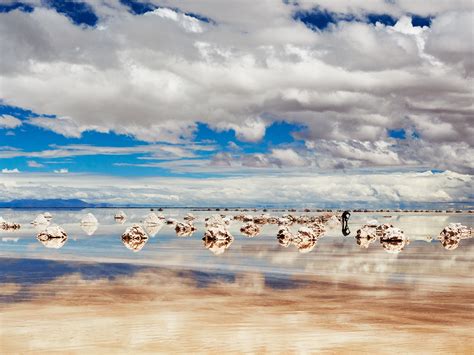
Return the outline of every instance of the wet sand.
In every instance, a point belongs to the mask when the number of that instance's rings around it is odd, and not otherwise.
[[[220,274],[146,267],[134,270],[127,275],[115,276],[113,271],[105,272],[100,277],[87,272],[88,264],[68,264],[72,272],[44,283],[34,279],[30,285],[1,284],[1,293],[12,297],[1,305],[1,343],[3,353],[43,352],[100,353],[121,352],[208,352],[212,353],[233,352],[324,352],[409,353],[473,353],[473,285],[465,282],[435,285],[431,282],[416,284],[394,282],[390,280],[364,283],[363,277],[305,277],[250,273]],[[103,267],[112,270],[120,265],[110,264]]]

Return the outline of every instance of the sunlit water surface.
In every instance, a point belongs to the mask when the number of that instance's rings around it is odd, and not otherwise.
[[[195,212],[197,230],[191,237],[177,237],[173,227],[166,225],[148,240],[141,251],[135,253],[125,247],[120,237],[126,228],[142,221],[149,209],[124,209],[128,219],[122,225],[114,220],[114,209],[54,210],[52,223],[60,225],[69,234],[66,243],[59,249],[47,248],[35,238],[39,231],[29,223],[42,211],[0,210],[0,217],[23,225],[19,231],[0,231],[0,353],[48,352],[56,351],[72,353],[149,352],[213,353],[232,352],[341,353],[350,351],[372,353],[414,352],[427,353],[473,353],[474,329],[473,239],[464,239],[455,250],[445,250],[436,237],[448,223],[461,223],[472,228],[472,214],[426,214],[414,213],[352,214],[349,225],[352,235],[343,237],[339,228],[329,230],[310,253],[300,253],[294,246],[282,247],[276,239],[277,225],[264,225],[260,236],[249,238],[239,232],[242,222],[233,221],[229,228],[235,239],[222,254],[216,255],[203,244],[204,218],[216,212]],[[372,219],[401,228],[411,241],[399,254],[388,254],[377,241],[366,249],[358,246],[354,238],[357,229]],[[79,221],[89,211],[100,221],[95,231],[80,226]],[[164,210],[164,215],[181,221],[189,210]],[[237,211],[221,212],[229,215],[237,215]]]

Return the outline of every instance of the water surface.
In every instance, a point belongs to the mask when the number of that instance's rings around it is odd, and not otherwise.
[[[436,237],[448,223],[460,223],[472,227],[472,216],[468,214],[381,213],[377,214],[353,213],[350,222],[351,236],[343,237],[338,227],[327,232],[309,253],[300,253],[294,246],[282,247],[276,239],[277,225],[264,225],[259,236],[250,239],[239,232],[242,222],[233,221],[229,228],[235,239],[222,254],[216,255],[203,245],[204,218],[216,212],[195,212],[197,230],[191,237],[177,237],[173,227],[166,225],[146,243],[141,251],[134,253],[123,245],[121,236],[127,227],[140,222],[149,211],[145,209],[124,209],[128,217],[124,224],[117,223],[112,216],[116,211],[108,209],[53,211],[53,223],[60,225],[69,234],[66,243],[59,249],[47,248],[35,238],[39,231],[29,224],[40,211],[0,210],[0,215],[6,220],[21,223],[20,231],[0,232],[0,301],[1,349],[7,353],[60,351],[74,353],[107,352],[179,352],[183,353],[236,352],[379,352],[470,353],[473,349],[473,239],[464,239],[455,250],[445,250]],[[366,249],[359,247],[353,237],[359,227],[373,219],[380,223],[390,223],[404,231],[411,242],[398,254],[387,253],[377,241]],[[100,222],[93,234],[81,227],[79,221],[88,211],[93,213]],[[182,220],[188,210],[164,210],[164,216]],[[238,212],[220,212],[232,215]]]

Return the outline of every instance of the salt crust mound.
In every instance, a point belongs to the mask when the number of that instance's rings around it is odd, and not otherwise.
[[[143,228],[140,225],[136,224],[126,229],[122,236],[122,242],[126,247],[134,252],[140,251],[148,241],[148,236]]]
[[[45,229],[37,235],[37,240],[41,242],[45,247],[50,248],[58,249],[62,247],[66,243],[67,239],[67,234],[62,227],[56,225],[54,226],[50,226]]]

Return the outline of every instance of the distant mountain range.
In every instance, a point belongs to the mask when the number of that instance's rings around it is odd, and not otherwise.
[[[4,202],[0,202],[0,208],[90,208],[105,207],[109,207],[109,205],[105,203],[95,204],[88,203],[84,201],[77,199],[40,199],[42,200],[34,199],[20,199]]]

